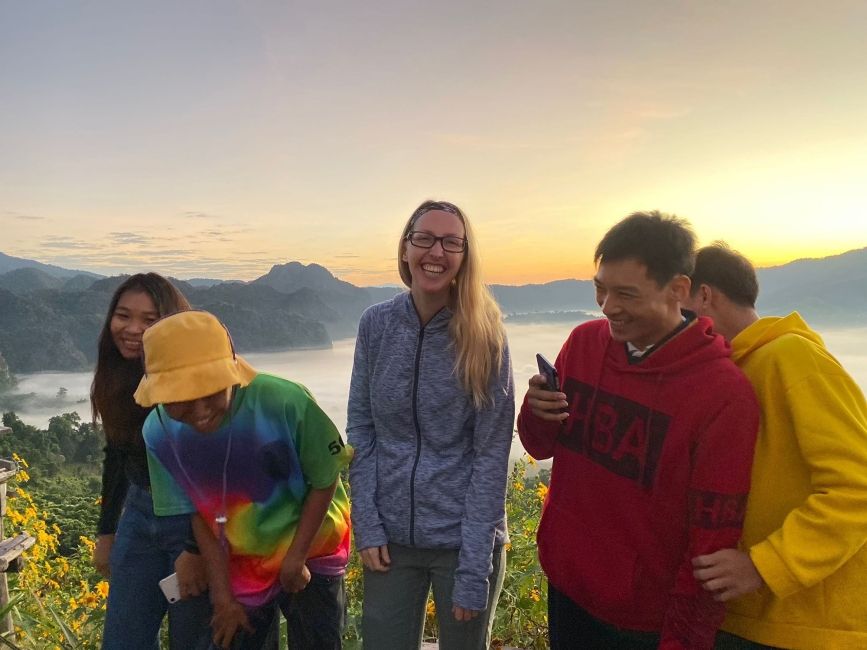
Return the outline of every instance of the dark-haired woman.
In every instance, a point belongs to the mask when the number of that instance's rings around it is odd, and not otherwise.
[[[103,478],[100,520],[94,560],[97,570],[109,579],[110,586],[103,640],[103,650],[157,650],[160,624],[168,610],[171,649],[180,650],[192,649],[209,638],[210,607],[206,595],[198,595],[169,605],[158,585],[159,580],[174,572],[176,559],[185,594],[201,594],[206,589],[204,568],[199,557],[185,550],[185,546],[192,537],[189,516],[156,517],[153,511],[147,462],[141,427],[149,411],[134,403],[133,394],[143,374],[141,339],[143,331],[160,317],[190,308],[186,298],[166,279],[155,273],[130,275],[114,292],[99,339],[97,365],[91,389],[91,402],[94,418],[102,420],[107,442]]]

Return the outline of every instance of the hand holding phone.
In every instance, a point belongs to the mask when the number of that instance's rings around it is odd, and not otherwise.
[[[181,599],[180,590],[177,573],[173,573],[159,581],[159,586],[169,603],[175,603]]]
[[[536,357],[539,373],[546,378],[546,389],[555,392],[559,392],[560,388],[559,377],[556,369],[542,354],[536,354]]]
[[[568,416],[568,403],[562,398],[552,399],[550,393],[561,393],[561,388],[558,373],[554,366],[541,354],[536,355],[539,373],[545,380],[545,384],[541,385],[536,377],[531,378],[530,385],[527,396],[528,403],[534,415],[544,420],[563,422]]]

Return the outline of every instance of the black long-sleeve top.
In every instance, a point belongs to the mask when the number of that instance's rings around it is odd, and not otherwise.
[[[109,444],[104,449],[105,454],[103,470],[100,514],[97,533],[101,535],[115,533],[130,483],[149,489],[150,483],[145,449],[143,445],[129,445],[117,446]]]

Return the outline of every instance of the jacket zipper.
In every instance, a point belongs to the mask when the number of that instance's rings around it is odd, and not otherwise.
[[[424,326],[421,326],[419,333],[415,358],[413,389],[412,408],[416,434],[416,453],[412,469],[410,481],[410,526],[409,535],[410,547],[415,545],[414,535],[415,517],[415,504],[414,500],[416,471],[420,460],[421,448],[421,431],[418,416],[418,396],[419,374],[420,359],[424,334]]]

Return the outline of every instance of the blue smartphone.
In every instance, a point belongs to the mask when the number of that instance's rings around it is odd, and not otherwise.
[[[560,386],[558,374],[554,366],[541,354],[536,354],[536,357],[539,373],[546,378],[547,389],[551,391],[558,392],[560,391]]]

